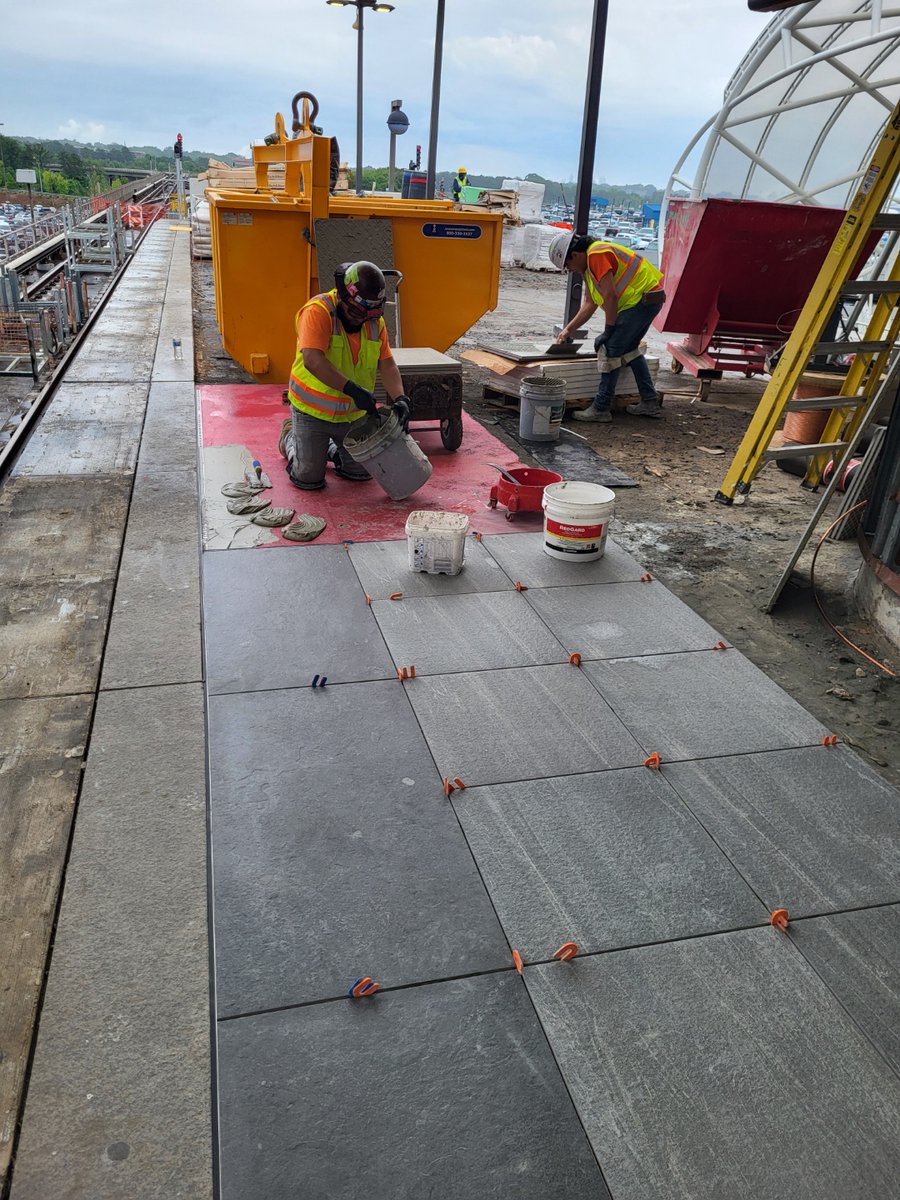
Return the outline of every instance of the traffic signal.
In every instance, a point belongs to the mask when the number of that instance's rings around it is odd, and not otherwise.
[[[178,132],[174,146],[174,153],[177,158],[182,158],[183,154],[183,146],[182,135]]]

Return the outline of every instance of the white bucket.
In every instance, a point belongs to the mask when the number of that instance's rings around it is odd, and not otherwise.
[[[598,484],[576,481],[564,481],[548,485],[543,492],[542,505],[544,512],[544,551],[549,556],[574,562],[586,562],[598,559],[604,555],[609,522],[614,514],[615,492]]]
[[[565,380],[540,376],[525,376],[520,383],[519,395],[520,403],[519,435],[522,440],[547,442],[558,441],[566,404],[566,385]]]
[[[406,532],[408,540],[409,566],[411,571],[437,574],[458,575],[464,563],[465,543],[469,522],[468,516],[462,513],[417,510],[410,513],[406,523]]]
[[[395,414],[391,411],[386,419],[369,418],[354,425],[354,430],[345,437],[344,447],[355,461],[363,465],[392,499],[401,501],[416,491],[431,477],[432,465],[416,443],[408,434],[404,434]]]

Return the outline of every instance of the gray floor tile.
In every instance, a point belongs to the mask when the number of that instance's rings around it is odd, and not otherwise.
[[[581,671],[567,664],[551,666],[418,678],[405,686],[442,776],[461,777],[467,785],[498,783],[642,764],[645,754],[605,703],[597,695]]]
[[[478,594],[372,602],[372,608],[396,665],[415,665],[418,674],[475,671],[563,662],[568,658],[561,645],[527,603],[522,594],[493,592]]]
[[[507,967],[509,949],[400,684],[396,681],[210,698],[211,817],[219,1016],[344,995],[356,978],[368,973],[386,986]]]
[[[202,560],[207,682],[211,693],[308,686],[315,675],[325,675],[333,684],[380,678],[396,678],[396,670],[345,550],[339,546],[310,546],[301,554],[251,549],[204,553]]]
[[[584,672],[645,749],[658,752],[664,761],[768,750],[819,743],[828,730],[738,652],[733,650],[661,655],[587,663]]]
[[[454,794],[453,803],[511,945],[519,950],[526,961],[549,958],[564,941],[575,941],[584,953],[767,922],[769,914],[658,772],[640,768],[470,789]]]
[[[585,660],[710,649],[721,636],[686,605],[659,583],[649,583],[614,583],[592,586],[529,589],[525,597],[569,652],[579,652]]]
[[[544,537],[543,532],[485,536],[484,544],[510,577],[530,587],[548,587],[570,585],[638,581],[645,572],[645,568],[609,537],[603,558],[585,563],[573,563],[550,557],[543,551]]]
[[[139,469],[135,482],[103,666],[101,687],[112,688],[195,682],[202,679],[200,630],[199,541],[197,481],[193,472],[169,470],[151,472]]]
[[[784,934],[765,928],[613,953],[567,963],[525,968],[526,982],[615,1200],[895,1200],[900,1172],[900,1081],[865,1039]]]
[[[900,1072],[900,906],[894,905],[796,922],[789,927],[792,941],[895,1071]]]
[[[391,541],[356,543],[350,547],[350,557],[365,591],[377,600],[387,599],[393,592],[402,591],[405,597],[428,596],[512,590],[513,584],[480,542],[466,538],[463,570],[457,576],[437,575],[411,571],[409,567],[408,545],[406,541]]]
[[[664,768],[665,775],[756,892],[772,908],[787,907],[792,916],[900,900],[900,795],[846,748],[814,747],[673,764]]]
[[[610,1200],[520,979],[512,972],[382,994],[369,1001],[341,1001],[223,1023],[218,1026],[223,1200],[356,1200],[361,1196],[390,1200]]]

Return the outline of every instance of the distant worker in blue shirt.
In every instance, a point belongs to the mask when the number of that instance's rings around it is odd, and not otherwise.
[[[563,344],[602,306],[605,316],[605,330],[594,339],[595,352],[605,348],[605,355],[600,361],[600,382],[592,406],[573,414],[575,420],[593,422],[609,422],[618,373],[623,365],[630,365],[639,393],[639,402],[628,406],[625,411],[634,416],[658,418],[662,415],[661,398],[655,388],[645,359],[639,350],[640,343],[665,301],[661,272],[637,252],[614,242],[566,231],[555,236],[548,247],[549,259],[559,269],[582,275],[585,283],[585,295],[579,310],[558,335],[557,342]]]
[[[467,171],[465,167],[460,167],[453,181],[452,188],[452,194],[454,202],[461,202],[462,198],[462,190],[467,184]]]

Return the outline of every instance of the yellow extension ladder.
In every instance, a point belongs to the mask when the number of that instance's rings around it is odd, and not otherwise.
[[[812,456],[803,485],[815,491],[830,457],[835,457],[835,479],[840,475],[839,457],[847,458],[873,409],[900,330],[900,254],[886,279],[863,281],[851,277],[873,230],[900,230],[900,215],[882,211],[892,195],[900,169],[900,102],[891,115],[865,175],[852,200],[818,276],[715,499],[722,504],[731,504],[737,496],[746,495],[764,463],[781,458]],[[801,400],[792,399],[795,389],[813,354],[836,354],[851,353],[855,356],[838,394]],[[842,297],[878,296],[862,341],[821,341],[827,324]],[[786,411],[833,410],[817,443],[771,448],[771,441]]]

